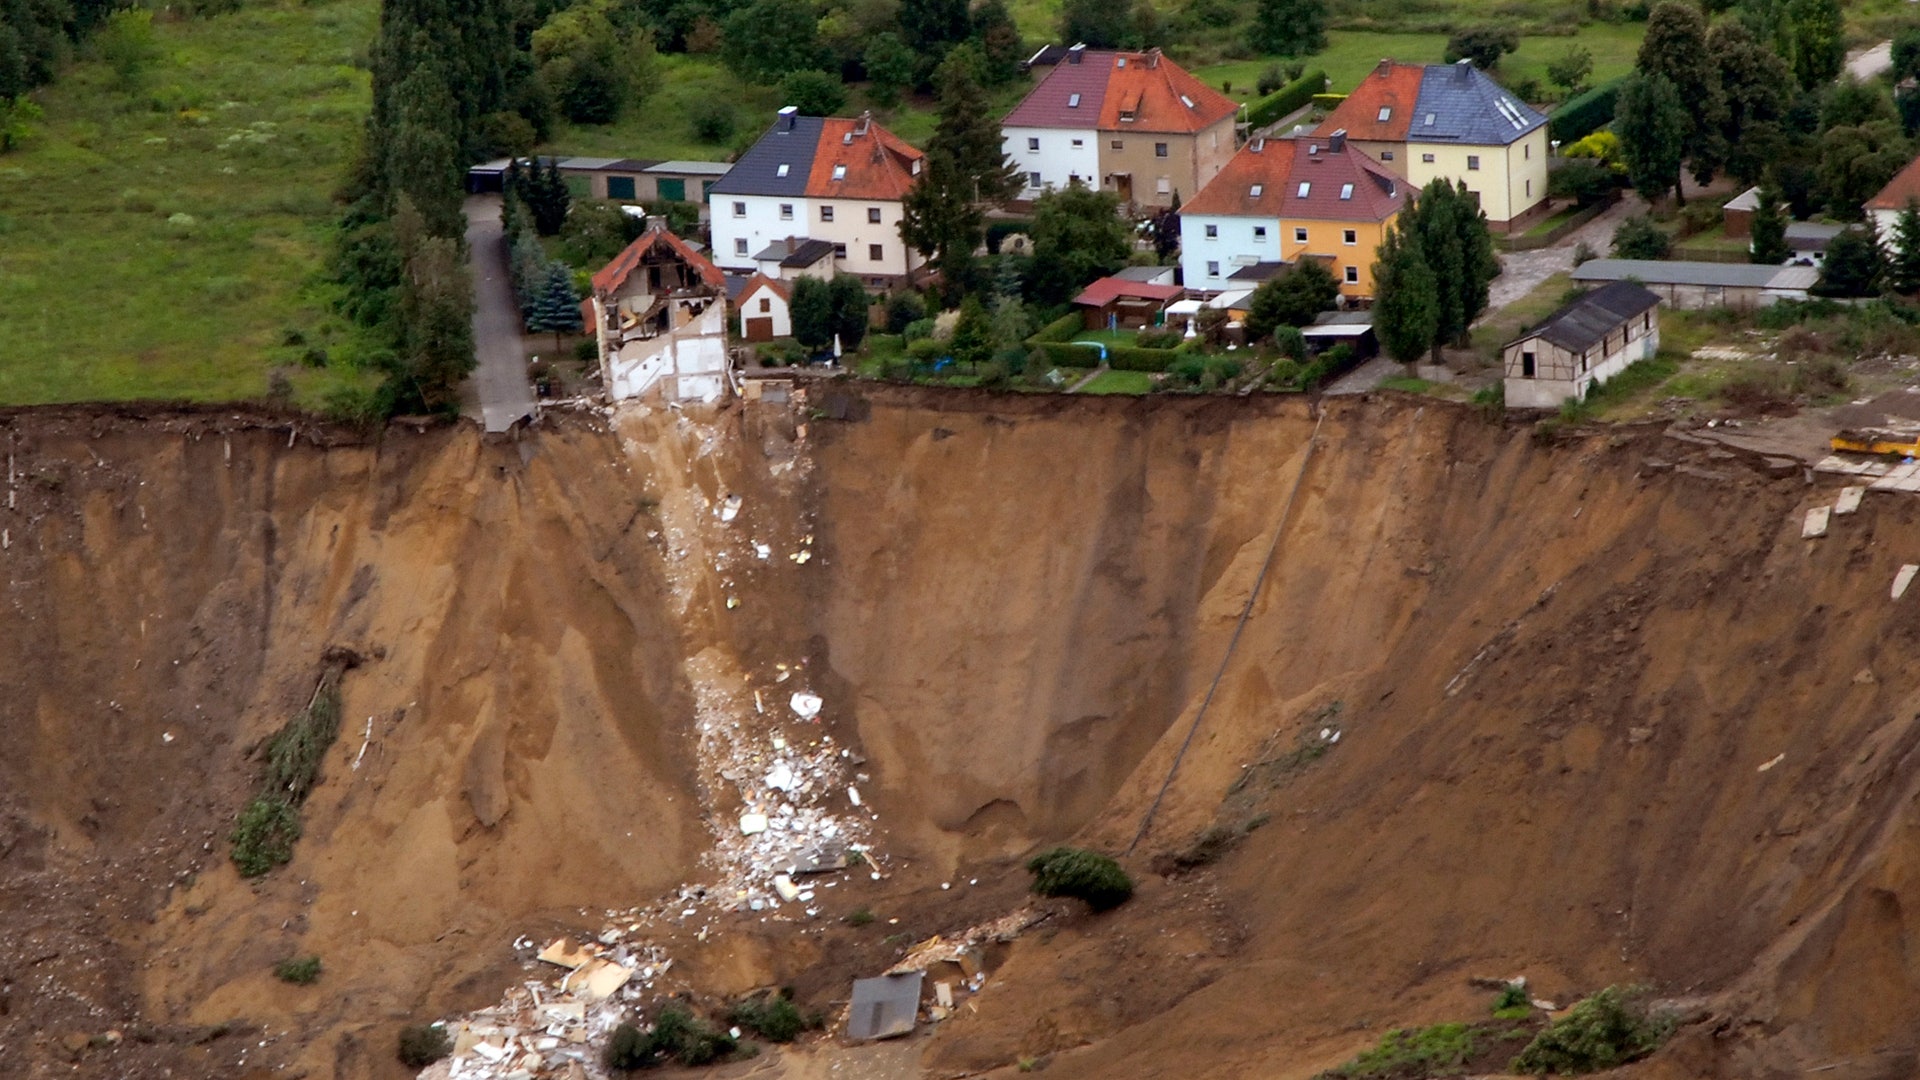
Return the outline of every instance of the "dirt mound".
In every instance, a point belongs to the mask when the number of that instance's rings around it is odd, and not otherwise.
[[[390,1039],[399,1023],[488,1004],[523,975],[514,937],[576,928],[716,873],[701,857],[739,809],[695,756],[712,675],[737,704],[796,670],[827,704],[819,729],[853,755],[887,875],[834,893],[819,923],[728,914],[677,953],[690,990],[714,995],[785,983],[821,1009],[920,937],[990,918],[1018,900],[1021,853],[1069,837],[1121,852],[1165,786],[1151,829],[1126,860],[1143,882],[1136,901],[1107,916],[1058,918],[998,954],[987,988],[919,1047],[935,1076],[1044,1061],[1057,1076],[1308,1076],[1405,1023],[1480,1019],[1488,1002],[1467,978],[1521,974],[1554,1000],[1628,981],[1707,1002],[1648,1076],[1911,1075],[1920,946],[1902,912],[1920,893],[1912,840],[1920,618],[1886,586],[1920,550],[1911,501],[1876,495],[1819,542],[1799,540],[1797,513],[1821,494],[1755,460],[1622,430],[1546,442],[1468,412],[1410,403],[1188,400],[1102,401],[883,391],[840,421],[759,410],[562,423],[512,444],[445,429],[323,449],[280,428],[116,416],[0,418],[15,459],[1,550],[16,633],[0,637],[11,686],[0,702],[0,984],[0,1051],[49,1075],[235,1075],[292,1062],[315,1076],[395,1076]],[[226,862],[225,834],[258,778],[257,744],[304,704],[328,646],[370,658],[346,677],[344,718],[291,865],[250,886]],[[323,957],[316,987],[281,985],[269,968],[294,951]],[[778,554],[741,559],[712,522],[738,496],[728,529]],[[1151,872],[1216,830],[1196,869]],[[1228,662],[1221,664],[1262,567],[1267,573]],[[880,916],[869,929],[829,921],[863,906]]]

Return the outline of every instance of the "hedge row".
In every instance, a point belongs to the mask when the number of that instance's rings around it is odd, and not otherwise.
[[[1107,364],[1111,369],[1147,372],[1164,372],[1175,359],[1187,351],[1184,347],[1172,349],[1149,348],[1110,344],[1106,345]],[[1100,360],[1100,351],[1087,344],[1029,339],[1032,347],[1042,352],[1057,367],[1088,368],[1096,366]]]
[[[1337,93],[1317,93],[1312,96],[1311,103],[1317,108],[1324,109],[1330,111],[1338,107],[1349,95]]]
[[[1027,340],[1029,344],[1049,342],[1062,342],[1069,341],[1080,333],[1084,326],[1084,316],[1076,309],[1048,324]]]
[[[1259,129],[1275,122],[1312,102],[1315,96],[1326,89],[1327,77],[1323,70],[1308,71],[1300,78],[1269,95],[1249,104],[1247,108],[1246,120],[1252,129]]]
[[[1622,76],[1593,88],[1567,101],[1549,116],[1549,136],[1563,145],[1576,141],[1609,124],[1613,118],[1620,86],[1626,77]]]

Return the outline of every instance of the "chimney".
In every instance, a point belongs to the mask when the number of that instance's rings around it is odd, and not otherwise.
[[[795,129],[797,118],[797,106],[789,105],[779,109],[777,115],[785,121],[784,125],[776,125],[790,131]]]
[[[1344,150],[1347,134],[1345,128],[1337,130],[1331,134],[1328,140],[1328,148],[1330,153],[1338,154]]]
[[[1394,62],[1391,58],[1382,58],[1376,68],[1375,74],[1384,77],[1390,75]]]
[[[864,110],[860,115],[857,120],[852,133],[857,136],[863,136],[867,134],[871,123],[871,114],[870,110]]]
[[[1253,139],[1249,145],[1250,152],[1255,153],[1260,153],[1264,151],[1265,137],[1261,136]]]
[[[1072,65],[1078,65],[1082,63],[1084,54],[1086,47],[1083,43],[1078,43],[1070,47],[1067,52],[1067,62]]]
[[[1147,55],[1147,66],[1151,69],[1157,69],[1162,53],[1160,47],[1153,47],[1148,50]]]
[[[1455,63],[1455,67],[1457,72],[1457,81],[1466,82],[1471,79],[1472,64],[1471,60],[1463,58]]]

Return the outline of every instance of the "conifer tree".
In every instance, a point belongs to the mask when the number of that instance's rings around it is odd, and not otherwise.
[[[1375,298],[1372,315],[1381,346],[1395,360],[1412,365],[1433,346],[1439,325],[1438,285],[1418,242],[1407,236],[1403,224],[1389,229],[1378,251],[1374,268]]]
[[[1920,201],[1910,198],[1896,219],[1889,241],[1887,283],[1894,291],[1905,294],[1920,292]]]
[[[1750,260],[1754,264],[1777,265],[1786,260],[1792,252],[1785,238],[1787,218],[1778,190],[1770,184],[1762,187],[1751,225]]]
[[[544,279],[526,316],[527,331],[536,333],[549,332],[554,333],[556,352],[560,346],[559,338],[562,333],[579,333],[584,324],[580,309],[580,298],[573,285],[571,269],[563,262],[554,259],[547,266]]]

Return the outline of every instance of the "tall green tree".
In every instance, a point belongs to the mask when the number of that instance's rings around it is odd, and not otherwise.
[[[1785,136],[1781,128],[1791,87],[1791,74],[1785,62],[1770,49],[1755,40],[1745,25],[1730,19],[1715,23],[1707,35],[1707,50],[1715,62],[1724,105],[1719,141],[1725,149],[1725,169],[1743,183],[1751,185],[1759,180]]]
[[[615,24],[609,0],[591,0],[554,13],[531,37],[531,51],[540,76],[560,112],[575,123],[606,124],[615,121],[627,107],[641,102],[657,80],[651,34],[644,30],[624,34]]]
[[[871,299],[857,276],[837,273],[828,283],[831,333],[839,338],[843,350],[849,352],[858,349],[870,324]]]
[[[1580,94],[1587,88],[1593,69],[1592,53],[1583,46],[1570,45],[1558,56],[1549,62],[1547,68],[1548,80],[1559,86],[1570,97]]]
[[[1035,201],[1033,216],[1033,264],[1032,287],[1036,303],[1051,304],[1064,302],[1093,280],[1113,273],[1125,265],[1132,249],[1132,230],[1121,216],[1117,196],[1109,192],[1093,191],[1077,180],[1066,188],[1049,191]]]
[[[1842,76],[1826,89],[1820,105],[1820,125],[1823,130],[1837,127],[1854,126],[1879,121],[1897,120],[1898,116],[1884,88],[1877,83],[1863,82],[1850,76]]]
[[[1438,284],[1418,242],[1397,225],[1389,229],[1378,251],[1374,268],[1375,296],[1372,314],[1378,339],[1389,356],[1411,366],[1438,341],[1439,317]]]
[[[1716,62],[1708,48],[1706,22],[1698,6],[1686,0],[1661,0],[1649,15],[1647,30],[1636,59],[1636,70],[1643,75],[1664,77],[1673,87],[1683,105],[1681,153],[1699,183],[1708,182],[1725,154],[1722,132],[1725,108]]]
[[[394,393],[400,408],[446,411],[456,407],[456,388],[475,366],[472,329],[473,299],[471,280],[458,240],[429,233],[423,218],[402,195],[394,226],[402,257]]]
[[[1620,140],[1631,183],[1649,201],[1657,200],[1670,190],[1684,203],[1680,187],[1687,121],[1686,110],[1672,83],[1662,76],[1633,73],[1622,82],[1617,100],[1613,127]]]
[[[1896,84],[1910,78],[1920,78],[1920,26],[1907,26],[1894,35],[1891,44],[1891,65],[1890,76]]]
[[[1844,16],[1839,0],[1790,0],[1786,11],[1792,42],[1790,59],[1794,75],[1803,89],[1811,90],[1830,82],[1839,75],[1844,66],[1845,56]]]
[[[928,154],[946,154],[969,183],[973,201],[994,204],[1004,202],[1022,190],[1023,182],[1017,166],[1004,154],[1004,143],[996,111],[977,81],[970,63],[963,62],[971,49],[957,51],[937,73],[939,100],[936,127],[927,144]]]
[[[807,69],[788,73],[779,83],[783,104],[795,107],[800,115],[824,117],[835,115],[846,103],[845,86],[837,76],[821,70]]]
[[[1778,191],[1772,184],[1762,186],[1751,226],[1750,261],[1756,264],[1777,265],[1785,261],[1792,253],[1785,237],[1787,214]]]
[[[1440,178],[1429,183],[1411,206],[1401,212],[1396,229],[1402,242],[1415,247],[1433,281],[1435,317],[1429,345],[1437,362],[1444,346],[1464,346],[1470,339],[1470,327],[1488,302],[1491,281],[1500,271],[1485,216],[1463,184],[1451,185]],[[1410,267],[1412,260],[1395,252],[1403,267]]]
[[[1339,295],[1338,282],[1319,260],[1302,257],[1291,270],[1262,282],[1251,297],[1245,327],[1250,342],[1265,340],[1280,326],[1302,327],[1310,324],[1319,313],[1332,309]]]
[[[1327,46],[1326,28],[1328,13],[1326,0],[1258,0],[1249,34],[1249,41],[1262,55],[1303,56],[1323,51]]]
[[[1080,43],[1096,49],[1137,48],[1141,45],[1129,5],[1115,0],[1064,0],[1060,12],[1059,32],[1061,40],[1069,44]]]
[[[945,58],[947,52],[954,46],[968,39],[972,30],[967,0],[901,0],[898,17],[901,33],[906,45],[926,62],[930,70]]]
[[[1822,265],[1820,279],[1812,291],[1821,296],[1846,297],[1865,297],[1879,294],[1886,269],[1884,252],[1871,230],[1849,229],[1830,240]]]
[[[1019,78],[1026,51],[1022,38],[1004,0],[983,0],[971,12],[971,41],[979,51],[981,58],[979,76],[982,82],[992,86],[1003,86]]]
[[[789,306],[793,336],[803,347],[816,352],[829,346],[834,332],[834,302],[831,288],[827,281],[810,276],[802,276],[793,282]]]
[[[1864,204],[1892,179],[1911,158],[1911,145],[1895,121],[1879,120],[1860,125],[1829,129],[1819,140],[1819,161],[1816,169],[1820,191],[1829,213],[1842,220],[1857,221],[1864,216]]]
[[[904,200],[901,230],[904,241],[928,259],[941,278],[950,301],[975,287],[972,255],[984,234],[984,205],[1004,202],[1020,189],[1019,173],[1004,154],[997,118],[975,79],[966,55],[971,49],[955,50],[939,70],[940,101],[939,113],[920,178]]]
[[[1897,217],[1889,239],[1886,280],[1890,288],[1896,292],[1909,295],[1920,291],[1920,201],[1910,198]]]
[[[875,103],[885,108],[898,105],[902,92],[914,82],[915,56],[898,35],[891,32],[882,32],[868,41],[864,55],[864,64],[869,81],[869,93]]]
[[[1481,70],[1490,70],[1498,66],[1501,57],[1519,48],[1519,33],[1511,27],[1498,25],[1481,25],[1462,28],[1451,35],[1447,42],[1443,58],[1449,64],[1465,59]]]

